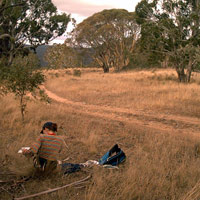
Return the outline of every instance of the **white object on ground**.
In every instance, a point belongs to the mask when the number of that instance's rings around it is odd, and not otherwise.
[[[21,149],[17,152],[19,153],[23,153],[23,150],[30,150],[30,147],[21,147]]]
[[[79,163],[85,167],[87,167],[95,165],[99,165],[99,162],[94,160],[89,160],[84,163]]]
[[[120,169],[116,166],[108,165],[103,165],[104,168],[113,169]]]
[[[57,160],[58,165],[61,165],[62,163],[62,161],[61,160]]]

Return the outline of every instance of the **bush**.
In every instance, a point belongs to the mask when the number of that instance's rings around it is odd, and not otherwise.
[[[26,110],[27,102],[29,98],[27,98],[30,93],[32,93],[33,97],[35,93],[36,94],[37,90],[41,91],[40,90],[39,86],[43,84],[45,80],[44,76],[41,71],[37,70],[38,68],[39,61],[38,60],[34,54],[28,54],[30,55],[24,57],[20,56],[16,57],[13,61],[12,65],[8,68],[8,67],[1,68],[1,75],[0,77],[1,87],[5,93],[13,93],[15,96],[19,101],[22,118],[23,122],[24,120],[24,115]],[[42,96],[42,98],[44,97],[44,93],[39,92]]]
[[[81,70],[75,69],[73,71],[73,75],[76,76],[80,77],[81,75]]]

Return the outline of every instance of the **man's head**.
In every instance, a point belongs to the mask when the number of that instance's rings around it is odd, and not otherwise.
[[[41,132],[39,133],[43,134],[44,132],[42,131],[47,129],[53,132],[57,132],[57,124],[52,122],[46,122],[43,126]]]

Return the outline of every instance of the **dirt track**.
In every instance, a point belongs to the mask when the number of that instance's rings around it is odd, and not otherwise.
[[[107,106],[100,106],[88,104],[86,104],[82,102],[76,102],[60,97],[54,93],[50,91],[45,88],[43,88],[51,99],[60,103],[62,103],[71,107],[77,112],[82,113],[101,118],[117,121],[119,121],[123,123],[132,123],[149,128],[164,131],[182,132],[187,133],[187,132],[199,134],[200,125],[200,121],[198,118],[181,116],[152,113],[148,113],[143,111],[131,111],[127,109],[123,108],[119,108]]]

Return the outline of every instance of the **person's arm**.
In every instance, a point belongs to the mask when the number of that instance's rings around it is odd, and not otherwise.
[[[39,137],[38,138],[35,143],[32,144],[34,145],[32,145],[30,150],[33,154],[37,154],[39,149],[41,145],[41,136]]]
[[[41,137],[38,137],[37,141],[33,144],[29,150],[25,149],[22,150],[23,155],[25,155],[27,157],[32,157],[35,153],[36,155],[41,145]]]
[[[22,149],[22,154],[28,158],[33,156],[34,155],[32,151],[29,149]]]

